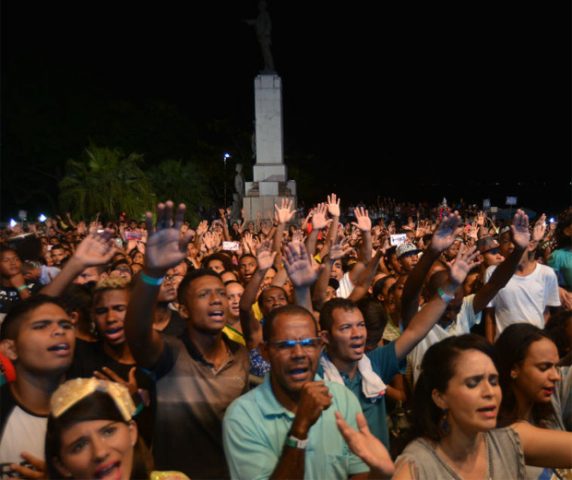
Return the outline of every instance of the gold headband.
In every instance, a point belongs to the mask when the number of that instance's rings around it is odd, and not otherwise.
[[[66,382],[59,387],[53,394],[50,401],[51,413],[53,417],[58,418],[70,408],[83,399],[96,391],[104,392],[112,398],[123,418],[127,422],[131,420],[136,410],[136,408],[127,388],[119,383],[96,379],[97,378],[77,378]]]

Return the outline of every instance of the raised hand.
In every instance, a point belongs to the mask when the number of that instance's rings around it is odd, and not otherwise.
[[[109,262],[113,256],[116,250],[116,248],[112,239],[113,232],[110,230],[106,230],[101,233],[94,232],[86,236],[77,247],[74,253],[73,257],[85,268],[98,265],[103,265]]]
[[[352,222],[352,225],[357,226],[359,230],[365,232],[370,231],[372,227],[371,220],[368,215],[368,211],[362,207],[358,207],[354,209],[354,214],[356,218],[356,222]]]
[[[383,444],[370,431],[366,420],[364,416],[361,412],[356,415],[356,419],[359,431],[352,428],[345,420],[339,412],[335,412],[336,419],[336,423],[340,432],[349,446],[351,451],[363,460],[368,466],[379,471],[384,476],[391,476],[394,472],[394,466],[389,453]]]
[[[516,212],[513,218],[513,222],[511,226],[512,238],[514,244],[524,249],[528,247],[530,241],[529,220],[527,215],[523,210],[519,209]]]
[[[94,376],[99,379],[119,383],[127,388],[130,394],[130,395],[134,395],[138,390],[138,386],[135,375],[136,371],[136,367],[131,368],[128,373],[128,381],[125,380],[114,371],[108,367],[103,367],[101,371],[94,371]]]
[[[333,217],[339,217],[340,215],[340,199],[338,198],[337,197],[335,193],[331,193],[333,194],[327,196],[327,206],[329,214]]]
[[[146,213],[146,224],[148,235],[149,235],[146,246],[145,261],[145,269],[160,276],[164,275],[168,269],[177,265],[186,258],[187,244],[189,243],[191,236],[188,231],[185,235],[181,236],[180,231],[186,208],[184,204],[179,204],[175,217],[175,222],[173,226],[173,202],[169,201],[165,203],[159,203],[157,207],[157,224],[154,228],[151,211]]]
[[[539,243],[543,239],[546,232],[547,225],[546,224],[546,215],[543,213],[538,219],[535,223],[532,234],[532,240]]]
[[[207,231],[202,237],[202,241],[207,251],[211,251],[214,250],[217,245],[217,237],[215,233]]]
[[[282,198],[280,207],[277,205],[274,206],[275,210],[275,219],[277,223],[281,224],[285,224],[289,222],[293,217],[295,212],[293,208],[293,201],[290,199]]]
[[[205,234],[208,230],[208,221],[206,220],[202,220],[197,227],[196,231],[197,235],[201,236]]]
[[[242,240],[246,253],[254,254],[255,250],[253,241],[253,237],[252,235],[249,231],[245,231],[243,235]]]
[[[12,478],[39,479],[38,480],[47,478],[46,463],[41,459],[27,452],[22,452],[20,456],[24,459],[27,464],[31,465],[31,468],[27,466],[16,463],[12,464],[12,471],[18,475]]]
[[[476,218],[476,222],[478,226],[479,227],[483,227],[485,224],[485,218],[486,220],[485,214],[483,211],[479,211],[477,214]]]
[[[284,265],[288,275],[294,286],[298,288],[310,286],[316,281],[318,273],[317,269],[312,266],[308,253],[304,244],[300,242],[291,242],[284,247]]]
[[[269,269],[273,265],[275,257],[278,252],[272,252],[271,249],[272,242],[269,240],[264,240],[260,245],[256,251],[256,254],[258,266],[259,269],[264,271]]]
[[[458,229],[461,224],[461,218],[456,210],[454,213],[444,216],[434,233],[430,244],[433,249],[438,252],[442,252],[452,245],[455,239],[457,229]]]
[[[449,277],[451,282],[456,285],[462,284],[471,269],[475,266],[481,263],[482,259],[479,261],[479,252],[475,246],[468,248],[462,245],[454,261],[446,264],[449,266]]]
[[[313,229],[318,230],[325,228],[328,224],[328,220],[326,219],[327,207],[325,203],[320,203],[315,207],[312,217],[312,225]]]

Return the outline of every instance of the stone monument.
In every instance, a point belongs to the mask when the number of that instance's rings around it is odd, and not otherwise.
[[[264,63],[264,69],[254,79],[255,101],[255,150],[256,162],[253,168],[253,182],[245,182],[245,194],[243,198],[243,205],[247,220],[254,219],[259,211],[263,216],[267,211],[273,216],[274,204],[279,204],[282,198],[291,198],[296,209],[296,184],[294,180],[288,180],[286,167],[283,162],[283,128],[282,105],[282,88],[281,79],[275,71],[273,58],[270,47],[271,43],[271,23],[265,0],[260,0],[259,5],[259,14],[255,21],[246,21],[255,27]]]

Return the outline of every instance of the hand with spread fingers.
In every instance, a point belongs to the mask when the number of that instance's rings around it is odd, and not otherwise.
[[[157,205],[157,222],[155,226],[153,225],[152,214],[148,211],[146,217],[146,225],[149,236],[146,246],[145,261],[145,268],[146,272],[161,276],[170,268],[174,267],[186,258],[187,246],[192,236],[188,233],[181,237],[180,230],[186,208],[184,204],[179,204],[173,223],[173,202],[168,201]]]

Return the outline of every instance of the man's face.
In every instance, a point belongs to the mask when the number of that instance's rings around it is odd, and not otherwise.
[[[225,288],[220,278],[209,275],[205,275],[194,280],[187,287],[184,298],[184,305],[180,305],[180,312],[183,317],[187,319],[191,327],[202,332],[214,334],[219,332],[225,327],[228,307],[228,301]]]
[[[414,268],[417,263],[418,263],[419,259],[418,255],[416,253],[412,253],[410,254],[406,254],[401,256],[399,260],[400,263],[402,267],[402,271],[406,273],[411,272]]]
[[[328,345],[327,350],[331,358],[349,364],[359,361],[364,355],[367,336],[365,321],[361,312],[358,308],[347,310],[341,308],[337,308],[332,311],[333,324],[330,332],[326,332],[325,338]]]
[[[451,261],[455,259],[460,249],[461,243],[459,240],[455,240],[451,246],[447,249],[445,250],[444,254],[445,258],[449,261]]]
[[[122,345],[125,341],[124,323],[129,299],[129,291],[123,290],[108,290],[99,295],[98,299],[93,306],[93,316],[98,332],[105,342],[111,345]]]
[[[10,278],[20,273],[21,271],[22,264],[20,259],[16,252],[11,250],[6,250],[1,254],[0,259],[0,272],[3,277]]]
[[[483,255],[484,262],[487,267],[493,265],[498,265],[504,261],[504,257],[500,254],[500,247],[496,247],[487,251]]]
[[[300,313],[281,313],[273,320],[271,338],[262,345],[262,352],[271,364],[270,378],[274,394],[279,400],[285,396],[291,397],[297,395],[306,383],[313,381],[316,372],[321,351],[321,341],[317,340],[311,345],[302,347],[298,344],[289,348],[276,343],[285,340],[299,340],[318,337],[314,320],[308,315]]]
[[[261,310],[264,316],[266,316],[273,310],[279,307],[287,305],[288,301],[282,289],[274,287],[269,287],[261,292],[262,300],[261,306]]]
[[[225,270],[225,268],[223,262],[219,259],[211,259],[208,263],[207,269],[208,268],[212,270],[219,274]]]
[[[238,318],[240,314],[239,304],[244,291],[244,287],[239,283],[233,282],[225,286],[227,295],[229,302],[229,310],[232,316]]]
[[[10,358],[27,371],[37,373],[62,374],[68,369],[72,362],[75,345],[75,335],[72,321],[63,309],[56,304],[46,303],[31,311],[21,322],[20,328],[14,343],[15,347],[15,358]]]
[[[248,282],[256,270],[257,266],[257,262],[255,258],[248,256],[249,257],[244,257],[240,259],[239,264],[239,270],[241,275],[244,282]]]
[[[339,281],[341,280],[344,274],[342,267],[342,261],[338,259],[333,262],[330,275],[331,278],[334,278]]]
[[[65,250],[60,248],[53,248],[51,251],[52,259],[55,265],[61,265],[61,263],[66,257],[67,256]]]
[[[97,267],[88,267],[80,274],[74,279],[73,284],[85,284],[91,282],[98,282],[100,278],[100,274]]]

